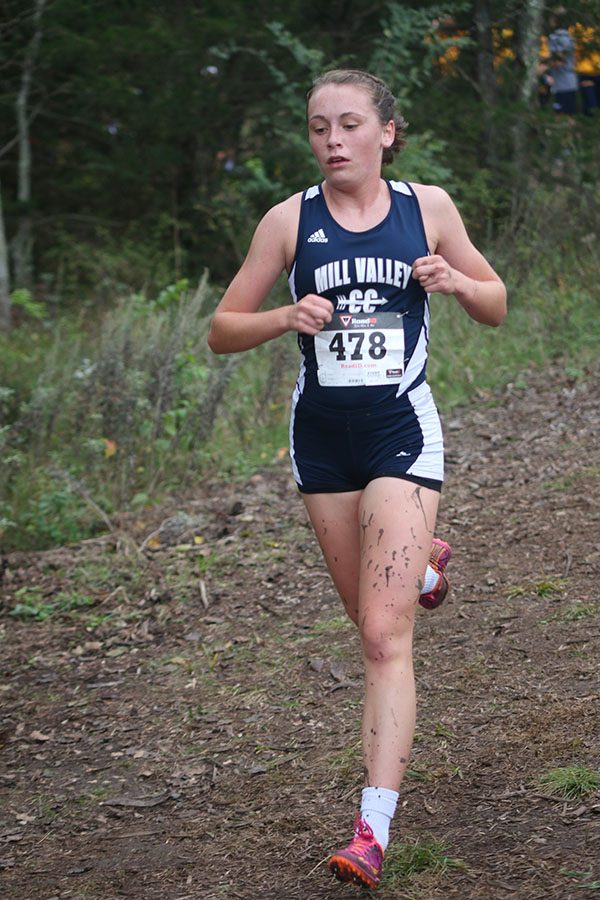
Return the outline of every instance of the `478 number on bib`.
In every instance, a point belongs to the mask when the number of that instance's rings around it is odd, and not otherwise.
[[[329,344],[329,351],[336,354],[336,361],[344,361],[348,358],[352,360],[358,361],[363,359],[363,353],[367,354],[371,359],[378,360],[383,358],[387,352],[385,345],[385,333],[378,331],[368,332],[336,332]],[[366,340],[367,346],[363,347]]]

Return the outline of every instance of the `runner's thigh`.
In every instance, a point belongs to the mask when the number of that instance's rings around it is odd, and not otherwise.
[[[356,622],[358,611],[358,596],[360,565],[360,532],[358,514],[361,491],[309,494],[302,495],[317,538],[321,547],[328,569],[349,616]]]
[[[430,553],[440,494],[436,491],[400,478],[381,477],[370,482],[362,493],[359,509],[359,520],[361,535],[359,610],[361,629],[367,616],[370,631],[392,633],[406,628],[407,621],[412,623]]]

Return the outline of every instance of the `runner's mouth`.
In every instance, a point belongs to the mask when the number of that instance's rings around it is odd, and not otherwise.
[[[340,156],[332,156],[328,158],[327,163],[330,165],[341,163],[348,162],[348,159],[344,157]]]

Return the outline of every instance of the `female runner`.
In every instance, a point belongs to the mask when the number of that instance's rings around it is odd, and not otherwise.
[[[471,317],[484,325],[499,326],[506,313],[506,290],[500,278],[471,242],[454,203],[441,187],[382,180],[381,168],[404,144],[405,124],[386,85],[377,77],[358,70],[333,70],[317,79],[308,95],[307,114],[310,145],[325,180],[271,208],[257,226],[247,257],[216,309],[208,340],[216,354],[247,350],[289,331],[297,332],[303,359],[293,398],[290,431],[290,452],[294,475],[333,580],[347,612],[359,630],[366,674],[362,731],[365,785],[351,843],[330,857],[329,866],[339,879],[374,888],[379,884],[390,825],[411,748],[415,722],[415,693],[412,657],[412,636],[417,602],[434,607],[448,588],[443,573],[451,548],[433,537],[443,476],[443,443],[439,417],[426,380],[430,292],[452,295]],[[259,310],[283,269],[288,273],[293,303],[279,308]],[[422,576],[425,571],[433,580],[429,586]]]

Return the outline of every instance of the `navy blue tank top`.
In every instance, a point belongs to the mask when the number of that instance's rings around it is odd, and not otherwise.
[[[388,181],[392,206],[383,221],[367,231],[353,233],[338,224],[329,211],[320,184],[307,189],[302,196],[296,252],[288,280],[294,303],[310,292],[328,298],[335,307],[334,321],[317,337],[298,335],[303,360],[297,385],[299,393],[324,406],[340,409],[354,409],[392,400],[425,381],[429,322],[428,294],[412,275],[412,261],[429,253],[420,207],[416,196],[408,183]]]

